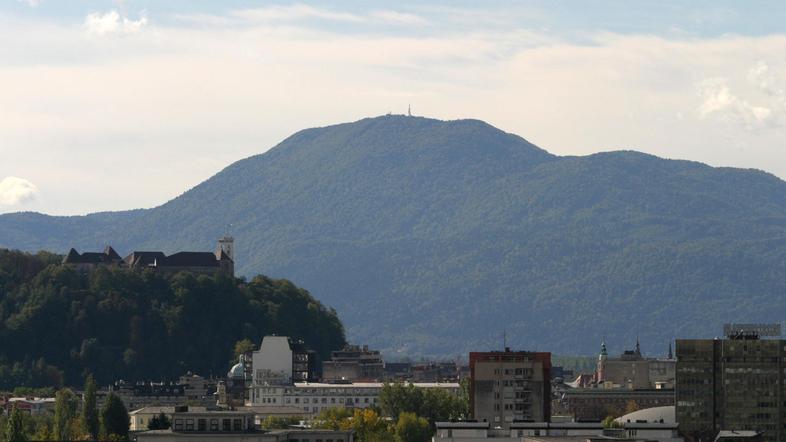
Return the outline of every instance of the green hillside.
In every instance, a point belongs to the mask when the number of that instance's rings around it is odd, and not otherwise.
[[[96,250],[110,243],[122,253],[136,249],[213,250],[215,240],[231,222],[237,246],[237,269],[245,275],[263,273],[292,280],[338,311],[350,339],[396,353],[454,355],[501,346],[501,334],[506,331],[510,346],[571,354],[595,352],[603,334],[613,351],[630,345],[639,333],[645,351],[664,354],[670,338],[717,335],[724,321],[780,322],[786,314],[782,294],[786,292],[786,183],[762,171],[710,167],[699,163],[667,160],[631,151],[612,152],[580,157],[559,157],[477,120],[441,121],[416,117],[386,116],[298,132],[266,153],[241,160],[181,196],[155,209],[72,217],[52,217],[28,213],[0,215],[0,246],[65,253],[69,247]]]
[[[60,264],[62,257],[46,253],[34,255],[0,249],[0,390],[8,390],[18,386],[42,386],[81,385],[87,372],[94,374],[99,382],[108,383],[118,379],[134,380],[175,379],[189,371],[207,376],[224,374],[232,364],[234,343],[248,338],[258,345],[264,335],[274,333],[300,339],[324,357],[345,344],[343,328],[334,311],[328,310],[306,292],[287,281],[258,276],[248,282],[228,277],[195,276],[187,273],[166,277],[151,271],[139,272],[123,269],[102,268],[86,274]]]

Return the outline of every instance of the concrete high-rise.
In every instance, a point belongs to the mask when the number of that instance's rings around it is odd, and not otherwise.
[[[473,352],[469,354],[470,372],[470,408],[473,419],[490,422],[492,427],[508,428],[513,421],[549,422],[550,418],[551,402],[551,354],[543,352],[514,352],[507,348],[502,352]]]

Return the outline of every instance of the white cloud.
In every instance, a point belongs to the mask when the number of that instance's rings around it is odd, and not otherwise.
[[[700,96],[702,101],[698,108],[699,116],[703,118],[714,118],[722,122],[740,124],[748,129],[769,128],[786,125],[786,95],[783,88],[779,86],[779,78],[771,69],[767,62],[761,60],[748,70],[745,76],[735,80],[732,88],[732,80],[726,77],[715,77],[706,79],[700,82],[698,86]]]
[[[12,206],[31,201],[35,198],[39,191],[37,187],[32,183],[25,179],[10,176],[0,180],[0,206]]]
[[[345,22],[363,22],[364,18],[357,14],[341,12],[336,12],[303,4],[293,4],[295,5],[280,6],[280,5],[258,8],[233,11],[230,15],[239,18],[256,21],[292,21],[306,19],[318,19]]]
[[[117,11],[113,10],[103,14],[96,12],[88,14],[84,22],[84,27],[89,34],[99,35],[116,34],[135,34],[142,30],[147,24],[148,20],[143,12],[138,20],[132,20],[124,16],[122,17]]]
[[[767,107],[754,105],[731,93],[727,80],[723,78],[710,78],[701,82],[699,86],[702,101],[698,110],[701,117],[715,116],[725,121],[743,124],[750,128],[767,125],[773,114],[773,110]]]
[[[786,134],[782,96],[786,59],[772,55],[786,53],[786,35],[665,38],[631,34],[596,34],[582,37],[583,45],[539,30],[514,28],[465,13],[480,24],[464,32],[443,24],[439,14],[423,14],[432,22],[413,33],[374,25],[383,21],[419,23],[418,18],[373,11],[348,13],[295,5],[241,11],[220,15],[162,17],[132,38],[93,38],[80,27],[39,18],[10,20],[0,28],[0,41],[18,39],[30,44],[0,46],[0,148],[0,175],[24,176],[47,190],[28,207],[61,214],[156,205],[203,181],[233,160],[261,152],[297,130],[392,112],[405,113],[409,103],[415,114],[445,119],[479,118],[559,154],[584,154],[629,147],[665,157],[692,159],[716,165],[762,168],[786,178],[783,144]],[[104,35],[123,35],[123,14],[95,16]],[[24,155],[5,146],[19,146]]]
[[[21,3],[25,3],[29,6],[32,7],[36,7],[40,5],[41,4],[41,0],[16,0]]]

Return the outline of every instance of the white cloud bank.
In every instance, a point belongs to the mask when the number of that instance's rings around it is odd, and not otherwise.
[[[39,192],[38,188],[32,183],[25,179],[11,176],[0,179],[0,206],[13,206],[28,202],[34,199]]]
[[[479,25],[461,31],[441,26],[436,15],[422,14],[431,24],[414,32],[367,23],[422,23],[418,11],[353,13],[295,5],[237,11],[215,16],[176,16],[130,19],[115,11],[93,15],[84,22],[14,21],[0,28],[0,41],[24,40],[28,44],[0,46],[0,159],[0,175],[22,175],[48,190],[30,205],[50,213],[69,214],[157,205],[206,179],[231,162],[261,152],[298,130],[393,112],[405,113],[410,103],[414,114],[444,119],[477,118],[522,136],[556,154],[587,154],[603,150],[634,149],[665,157],[695,160],[715,165],[760,168],[786,179],[786,106],[784,102],[786,35],[749,36],[727,35],[709,38],[606,34],[585,35],[580,43],[537,30],[501,26],[487,18],[470,15]],[[135,38],[93,38],[132,34]]]
[[[88,14],[84,22],[84,27],[89,34],[99,35],[116,34],[135,34],[140,32],[147,24],[148,20],[143,12],[138,20],[132,20],[127,17],[121,15],[115,9],[104,14],[96,12]]]

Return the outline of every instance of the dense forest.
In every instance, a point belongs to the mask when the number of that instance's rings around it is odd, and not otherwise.
[[[181,273],[167,277],[149,270],[139,272],[123,269],[99,268],[90,272],[80,272],[68,266],[60,266],[61,256],[43,252],[32,254],[0,249],[0,391],[20,386],[38,387],[43,386],[81,385],[87,373],[92,373],[101,384],[120,379],[133,380],[148,379],[161,380],[174,379],[188,371],[205,375],[223,375],[231,364],[235,342],[246,339],[259,343],[264,335],[273,333],[303,340],[305,344],[325,357],[345,344],[344,331],[335,311],[324,306],[307,292],[288,281],[257,276],[247,281],[223,276],[212,277]]]
[[[392,115],[298,132],[265,153],[236,162],[179,197],[150,209],[59,218],[32,213],[0,214],[0,247],[65,252],[74,246],[81,251],[102,250],[108,243],[123,253],[139,250],[210,250],[229,222],[236,241],[236,268],[239,274],[284,277],[319,295],[319,299],[337,309],[352,341],[369,345],[391,356],[465,356],[470,351],[500,348],[505,333],[509,347],[571,355],[596,355],[604,335],[611,355],[632,347],[638,334],[645,354],[664,356],[672,339],[717,336],[724,322],[781,322],[786,313],[786,182],[763,171],[712,167],[694,162],[663,159],[633,151],[607,152],[584,156],[555,156],[522,138],[476,120],[445,121]]]

